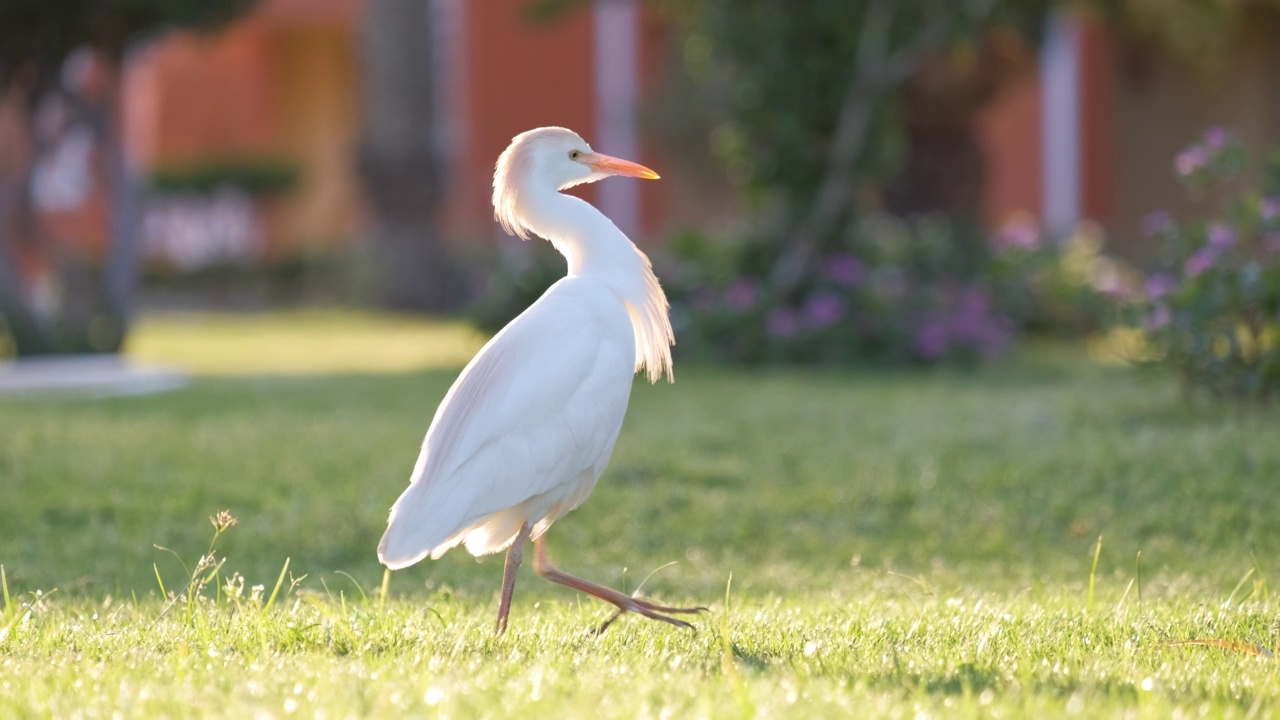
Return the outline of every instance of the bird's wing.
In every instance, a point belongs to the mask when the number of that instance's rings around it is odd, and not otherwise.
[[[627,405],[635,360],[632,334],[623,306],[582,297],[572,286],[557,285],[489,342],[462,373],[441,404],[427,434],[409,486],[393,506],[388,528],[379,547],[380,560],[393,568],[411,564],[428,554],[437,556],[460,540],[455,534],[485,517],[547,493],[554,499],[571,496],[585,472],[593,483],[612,449]]]

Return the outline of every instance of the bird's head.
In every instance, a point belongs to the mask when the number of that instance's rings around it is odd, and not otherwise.
[[[528,238],[525,229],[518,221],[519,196],[524,192],[543,189],[563,190],[580,184],[592,182],[615,175],[652,179],[660,177],[657,173],[639,164],[595,152],[583,138],[573,131],[559,127],[542,127],[516,135],[497,161],[493,182],[493,202],[496,217],[506,230],[523,238]]]

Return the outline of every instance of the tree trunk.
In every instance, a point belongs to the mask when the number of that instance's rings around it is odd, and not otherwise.
[[[52,352],[48,336],[27,304],[23,291],[22,270],[19,261],[19,244],[32,239],[27,237],[32,219],[30,182],[34,159],[29,89],[16,83],[0,96],[0,220],[0,320],[4,325],[16,355],[20,357]]]
[[[122,123],[123,119],[122,64],[110,72],[110,86],[105,107],[100,108],[100,137],[106,162],[107,188],[110,198],[111,228],[111,243],[102,276],[101,303],[90,322],[89,339],[94,349],[115,352],[121,349],[130,324],[137,281],[141,229],[140,192],[139,182],[129,165],[123,142]]]
[[[37,162],[51,140],[37,136],[30,125],[40,93],[30,92],[30,99],[14,99],[18,105],[8,106],[2,122],[15,126],[0,141],[16,160],[0,168],[0,183],[0,313],[18,357],[58,353],[119,352],[128,328],[137,273],[139,235],[139,188],[125,156],[120,125],[120,70],[118,64],[108,70],[109,83],[105,95],[91,99],[62,90],[60,97],[69,104],[75,117],[91,127],[104,159],[105,177],[100,179],[110,199],[110,242],[101,273],[89,259],[68,251],[43,230],[32,194],[32,180]],[[56,274],[59,299],[54,309],[41,314],[24,295],[18,249],[20,241],[43,256]]]
[[[51,351],[46,338],[34,316],[26,306],[22,291],[21,274],[16,247],[16,222],[17,206],[20,202],[20,188],[12,182],[0,182],[0,324],[0,334],[7,330],[15,354],[20,357],[47,353]]]
[[[382,273],[384,302],[394,308],[421,311],[448,311],[461,307],[465,290],[463,279],[440,235],[437,219],[441,192],[437,153],[433,143],[434,112],[431,23],[428,0],[378,0],[365,4],[364,42],[365,132],[360,150],[359,167],[373,219],[373,244]]]

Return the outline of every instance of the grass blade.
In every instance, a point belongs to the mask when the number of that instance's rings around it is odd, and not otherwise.
[[[1226,600],[1222,605],[1223,610],[1230,607],[1236,595],[1240,590],[1253,575],[1256,568],[1251,567],[1238,582]]]
[[[367,595],[358,581],[348,573],[340,570],[335,573],[342,576],[343,576],[350,580],[360,593],[362,597],[362,602],[367,602]]]
[[[167,598],[168,594],[158,569],[158,565],[153,562],[153,569],[161,594],[161,598]]]
[[[723,674],[736,682],[739,680],[730,633],[730,626],[728,621],[730,606],[730,594],[732,583],[732,573],[730,573],[726,586],[724,605],[720,628],[722,657],[722,670]]]
[[[1091,613],[1093,604],[1095,587],[1096,573],[1099,560],[1102,543],[1102,536],[1100,535],[1097,541],[1091,570],[1089,580],[1087,602],[1086,611]]]
[[[262,613],[265,616],[274,603],[284,582],[290,562],[290,558],[286,558],[286,560],[271,594],[263,608]]]

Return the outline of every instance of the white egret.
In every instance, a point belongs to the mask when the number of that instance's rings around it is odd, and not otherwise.
[[[681,627],[690,625],[669,615],[706,609],[661,606],[564,573],[550,563],[544,535],[552,523],[585,501],[607,464],[623,421],[634,374],[643,368],[651,383],[671,374],[673,337],[665,295],[648,259],[606,216],[584,200],[559,191],[614,175],[656,179],[658,174],[640,165],[594,152],[578,134],[563,128],[545,127],[518,134],[497,161],[493,183],[494,216],[508,232],[527,240],[531,233],[547,239],[566,257],[568,274],[492,338],[463,370],[435,413],[407,488],[392,507],[388,527],[378,547],[379,559],[392,570],[408,566],[430,555],[434,560],[460,543],[475,557],[507,550],[496,632],[504,633],[518,567],[526,541],[534,541],[534,570],[545,579],[582,591],[614,605],[618,609],[601,630],[627,610]]]

